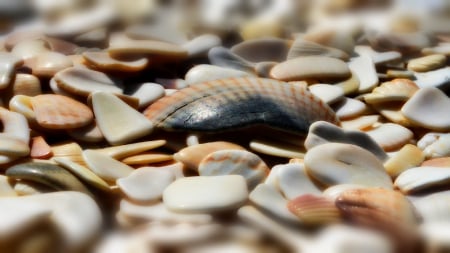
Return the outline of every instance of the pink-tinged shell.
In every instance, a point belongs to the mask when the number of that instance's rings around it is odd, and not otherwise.
[[[38,124],[45,128],[54,129],[71,129],[85,126],[92,122],[94,118],[93,113],[90,108],[86,105],[66,96],[51,94],[47,94],[43,95],[39,95],[31,98],[31,102]]]
[[[52,156],[52,152],[51,147],[50,147],[42,136],[36,136],[38,137],[33,137],[31,143],[31,147],[30,156],[33,158],[46,159]]]
[[[170,130],[210,131],[209,132],[233,129],[262,124],[286,131],[303,134],[307,132],[311,124],[316,121],[321,120],[338,123],[338,119],[332,109],[311,93],[304,87],[275,80],[259,78],[242,77],[244,78],[231,78],[200,83],[191,86],[159,100],[147,108],[143,113],[158,127]]]
[[[323,196],[318,196],[310,194],[305,194],[293,199],[288,202],[287,207],[292,214],[296,215],[300,219],[302,223],[309,225],[317,225],[335,223],[341,221],[341,216],[339,210],[336,206],[333,200],[327,198]]]

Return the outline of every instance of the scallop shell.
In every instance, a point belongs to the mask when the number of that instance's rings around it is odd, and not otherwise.
[[[301,220],[303,224],[312,225],[316,225],[334,223],[340,221],[340,213],[333,200],[328,199],[322,196],[317,196],[309,194],[305,194],[307,195],[302,195],[288,202],[287,206],[289,210]]]
[[[296,133],[306,133],[313,122],[321,120],[337,123],[338,120],[333,110],[319,99],[302,87],[274,80],[258,78],[231,78],[215,81],[200,83],[181,90],[170,96],[164,97],[147,108],[144,113],[154,124],[162,128],[170,130],[215,131],[234,129],[259,124],[263,124],[275,128]]]
[[[364,98],[367,103],[371,104],[390,101],[407,101],[419,88],[413,81],[406,79],[396,79],[382,84],[373,90],[372,93],[365,95]]]

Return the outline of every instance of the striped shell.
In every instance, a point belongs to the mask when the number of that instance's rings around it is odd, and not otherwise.
[[[321,120],[337,123],[338,121],[333,110],[303,87],[269,79],[242,77],[244,78],[232,78],[200,83],[181,90],[168,97],[164,97],[148,107],[144,113],[155,125],[167,130],[216,131],[226,130],[261,124],[286,131],[300,133],[306,133],[313,122]]]

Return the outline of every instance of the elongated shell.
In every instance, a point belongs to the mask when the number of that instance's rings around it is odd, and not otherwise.
[[[338,121],[332,109],[304,88],[296,85],[269,79],[242,77],[244,78],[232,78],[201,83],[183,89],[170,96],[162,98],[147,108],[144,113],[153,123],[159,127],[170,130],[211,131],[227,130],[259,124],[264,124],[274,128],[297,133],[306,133],[313,122],[321,120],[337,123]]]

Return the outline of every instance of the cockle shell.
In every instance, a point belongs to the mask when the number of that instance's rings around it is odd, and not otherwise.
[[[332,109],[302,87],[274,80],[257,78],[231,78],[197,84],[181,90],[169,96],[162,98],[147,108],[144,113],[154,124],[165,129],[176,130],[207,131],[217,131],[249,126],[259,124],[263,124],[286,131],[301,133],[307,132],[310,124],[316,121],[321,120],[337,123],[338,121]]]

